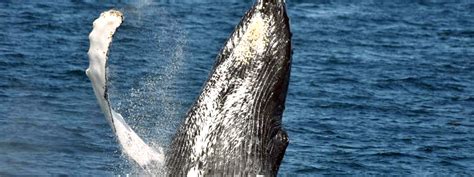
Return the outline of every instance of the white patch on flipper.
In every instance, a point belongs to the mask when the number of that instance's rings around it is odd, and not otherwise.
[[[110,106],[108,100],[105,99],[106,76],[105,78],[106,68],[107,54],[113,35],[122,22],[123,16],[121,12],[114,10],[110,10],[102,13],[93,23],[93,29],[89,36],[90,46],[88,53],[89,59],[89,68],[85,71],[90,80],[91,80],[94,92],[101,108],[104,113],[107,120],[115,133],[124,153],[126,154],[141,167],[149,172],[155,168],[159,168],[163,167],[165,159],[162,148],[155,150],[146,144],[128,125],[120,114],[115,112]]]

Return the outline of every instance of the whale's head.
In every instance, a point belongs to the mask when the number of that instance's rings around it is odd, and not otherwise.
[[[289,21],[286,12],[284,0],[260,0],[254,5],[252,9],[248,11],[229,39],[219,55],[217,61],[217,65],[221,64],[224,60],[233,60],[237,64],[247,65],[256,64],[259,62],[271,62],[268,60],[277,60],[282,62],[272,63],[268,64],[272,64],[288,65],[290,59],[291,45],[291,33],[289,27]]]

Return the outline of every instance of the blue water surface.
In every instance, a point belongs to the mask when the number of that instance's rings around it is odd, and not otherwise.
[[[474,175],[474,2],[429,0],[407,1],[362,1],[288,0],[288,11],[291,21],[294,53],[290,85],[283,121],[290,138],[290,142],[278,175],[385,175],[417,176]],[[119,175],[141,173],[135,165],[122,156],[112,132],[100,110],[84,70],[88,67],[88,34],[92,28],[92,22],[102,11],[114,8],[124,11],[125,21],[116,33],[110,53],[109,69],[111,97],[114,106],[150,144],[167,148],[176,128],[197,96],[211,69],[217,54],[236,24],[254,2],[250,0],[158,1],[145,0],[125,1],[80,0],[60,1],[25,1],[3,0],[0,4],[0,176],[21,175]]]

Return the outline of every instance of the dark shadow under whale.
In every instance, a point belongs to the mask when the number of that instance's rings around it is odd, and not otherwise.
[[[166,162],[169,174],[174,176],[193,175],[191,176],[257,175],[273,176],[277,174],[278,169],[288,144],[288,137],[282,126],[282,115],[285,105],[291,66],[291,34],[284,0],[259,0],[245,15],[228,40],[218,56],[213,70],[200,95],[197,100],[189,111],[185,120],[172,143]]]

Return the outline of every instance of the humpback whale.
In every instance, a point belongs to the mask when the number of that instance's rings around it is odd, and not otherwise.
[[[282,125],[282,119],[288,87],[291,67],[291,33],[284,0],[258,0],[241,20],[219,53],[211,73],[199,96],[188,112],[184,121],[177,131],[169,150],[165,155],[162,148],[151,148],[127,125],[122,116],[111,108],[110,101],[107,96],[107,87],[106,66],[108,49],[115,31],[122,22],[122,14],[115,10],[105,12],[94,22],[93,29],[89,36],[90,46],[88,53],[90,64],[86,72],[92,83],[96,97],[124,152],[134,161],[150,173],[158,169],[165,169],[168,176],[222,176],[226,175],[251,176],[261,175],[266,176],[276,176],[287,146],[289,142],[287,134]]]
[[[187,175],[221,176],[226,175],[259,175],[272,176],[276,174],[288,143],[288,137],[282,127],[282,117],[288,86],[291,62],[291,36],[288,19],[283,0],[259,0],[245,15],[228,40],[218,56],[211,75],[197,100],[188,113],[184,123],[179,130],[173,142],[166,162],[169,172],[178,176]]]

